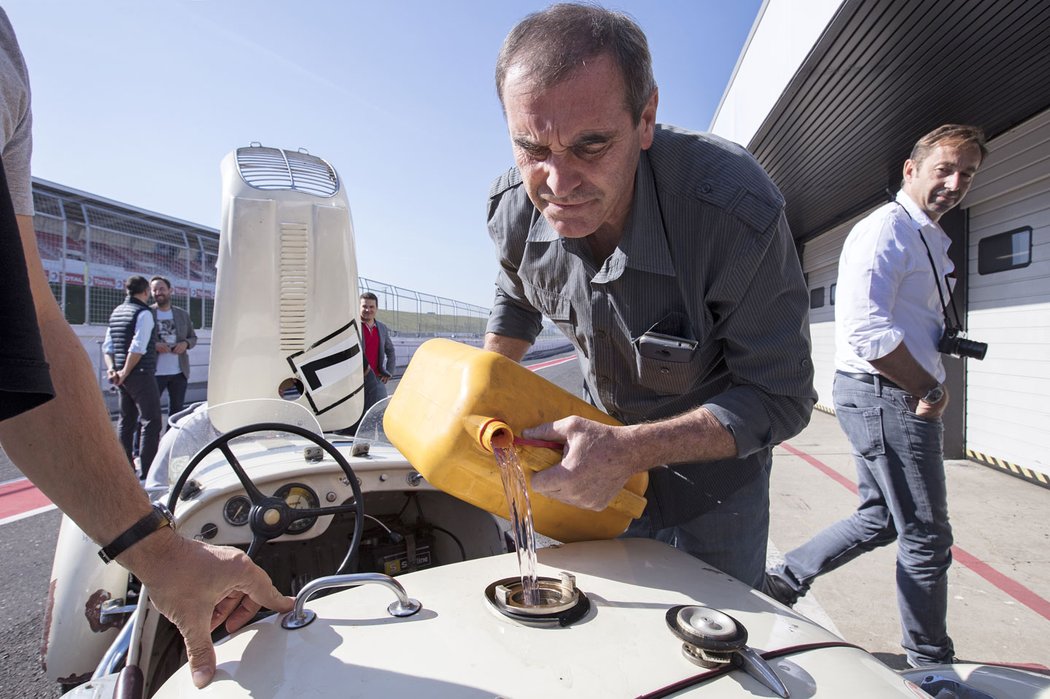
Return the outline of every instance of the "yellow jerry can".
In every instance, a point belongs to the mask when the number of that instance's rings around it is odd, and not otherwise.
[[[391,442],[434,487],[494,514],[508,518],[508,506],[492,447],[509,445],[524,429],[572,415],[611,425],[621,424],[598,409],[502,355],[446,339],[433,339],[422,344],[416,351],[385,412],[384,429]],[[644,472],[632,476],[604,511],[585,510],[529,491],[535,531],[563,542],[615,538],[645,509],[648,474]],[[528,483],[532,473],[559,463],[562,451],[546,447],[518,445],[518,455]]]

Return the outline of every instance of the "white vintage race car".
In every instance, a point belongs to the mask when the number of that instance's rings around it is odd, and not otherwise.
[[[153,493],[173,510],[181,535],[246,549],[282,591],[298,597],[292,613],[267,615],[217,644],[217,677],[204,691],[193,688],[180,635],[149,603],[149,592],[117,565],[102,565],[95,545],[67,520],[62,526],[50,591],[45,657],[47,673],[77,697],[636,697],[991,697],[1013,699],[1050,697],[1050,680],[1008,668],[960,665],[896,673],[863,650],[702,562],[663,544],[642,538],[550,543],[538,551],[538,597],[527,604],[509,522],[432,486],[385,437],[382,402],[363,417],[353,438],[337,433],[360,416],[362,375],[356,324],[356,267],[348,208],[333,167],[301,152],[240,149],[224,162],[224,211],[208,404],[185,416],[165,438],[162,481]],[[284,159],[289,173],[274,175],[271,162]]]
[[[1034,698],[1050,696],[1047,678],[1008,668],[969,665],[945,666],[899,673],[802,616],[698,560],[661,543],[644,539],[618,539],[549,546],[538,551],[541,605],[523,605],[517,556],[507,552],[508,522],[431,488],[384,437],[381,402],[366,416],[355,439],[323,434],[308,411],[277,401],[250,401],[196,411],[182,424],[169,456],[173,487],[165,494],[183,535],[249,549],[283,591],[298,594],[294,611],[266,617],[219,643],[216,681],[203,691],[194,689],[177,631],[148,605],[148,592],[132,584],[118,594],[136,593],[129,619],[105,652],[91,679],[68,694],[77,697],[155,696],[284,697],[531,697],[786,696],[855,697],[917,696]]]

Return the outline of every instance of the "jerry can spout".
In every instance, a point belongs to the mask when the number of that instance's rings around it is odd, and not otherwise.
[[[492,453],[496,448],[507,449],[513,446],[515,438],[513,432],[507,423],[497,418],[474,415],[469,415],[464,418],[464,422],[468,431],[475,436],[477,443],[488,452]]]

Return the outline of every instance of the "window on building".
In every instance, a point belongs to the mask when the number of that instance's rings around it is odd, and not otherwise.
[[[810,309],[822,308],[825,304],[824,295],[824,287],[818,287],[810,290]]]
[[[829,292],[829,301],[830,305],[835,306],[835,300],[837,283],[833,283],[830,287]]]
[[[978,248],[978,274],[983,275],[1026,267],[1031,263],[1032,240],[1032,227],[1023,227],[1003,233],[987,237],[979,241]]]

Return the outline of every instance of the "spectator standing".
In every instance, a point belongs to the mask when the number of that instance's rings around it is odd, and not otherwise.
[[[155,275],[150,281],[150,291],[155,302],[152,306],[156,320],[157,350],[156,379],[159,394],[168,393],[168,417],[183,410],[191,369],[188,351],[197,344],[197,336],[188,312],[171,304],[171,285],[169,279]]]
[[[768,480],[773,446],[799,432],[807,424],[815,398],[808,329],[808,295],[778,189],[746,150],[717,137],[656,124],[658,96],[646,36],[630,17],[589,4],[558,4],[524,18],[505,39],[496,66],[496,88],[505,113],[516,166],[496,180],[490,192],[488,228],[500,263],[484,347],[519,361],[534,341],[546,314],[573,343],[585,374],[585,390],[592,401],[625,424],[614,427],[572,416],[524,431],[526,437],[565,442],[562,462],[532,476],[534,490],[582,508],[603,509],[633,473],[649,471],[648,507],[626,534],[665,540],[755,587],[762,585],[769,520]]]
[[[140,479],[144,480],[157,451],[161,427],[161,411],[155,371],[157,354],[156,350],[155,321],[152,310],[147,303],[149,296],[149,283],[144,277],[136,275],[128,278],[125,285],[127,297],[111,314],[103,345],[103,353],[110,383],[118,387],[120,394],[118,433],[130,464],[134,469],[133,444],[135,432],[140,430],[139,453],[141,468]]]
[[[837,417],[852,446],[861,501],[856,511],[785,555],[785,562],[766,575],[766,592],[789,606],[807,592],[813,580],[869,551],[896,541],[898,602],[907,661],[913,666],[954,662],[954,646],[947,632],[947,574],[951,561],[952,531],[949,521],[943,457],[943,413],[949,401],[939,343],[946,326],[946,301],[951,298],[954,266],[948,255],[950,240],[937,221],[963,200],[986,153],[983,131],[973,126],[944,125],[920,138],[904,164],[902,186],[894,201],[877,209],[853,228],[846,240],[839,262],[835,319],[836,347],[833,399]]]
[[[362,340],[367,367],[375,379],[370,381],[366,375],[365,384],[365,410],[378,401],[387,396],[386,385],[396,369],[396,353],[388,327],[376,319],[379,298],[372,292],[366,292],[360,295],[360,316]]]

